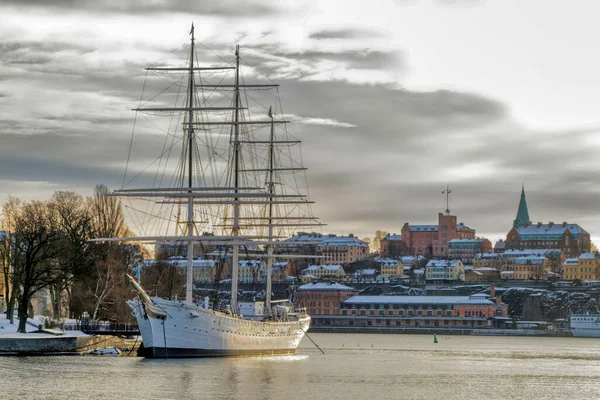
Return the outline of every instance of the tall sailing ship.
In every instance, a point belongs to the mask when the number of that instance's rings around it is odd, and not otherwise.
[[[293,299],[275,301],[271,300],[272,268],[275,259],[306,258],[301,255],[279,254],[278,244],[292,232],[303,227],[321,225],[313,215],[306,191],[306,175],[299,151],[299,141],[288,132],[278,93],[278,85],[254,70],[242,59],[238,45],[231,61],[222,60],[222,65],[206,64],[198,60],[193,24],[189,52],[184,65],[179,68],[166,59],[146,69],[145,91],[155,90],[157,94],[143,97],[136,109],[136,126],[144,131],[143,142],[149,146],[156,142],[156,132],[162,133],[159,157],[150,159],[148,168],[128,162],[130,181],[126,175],[123,187],[112,194],[127,199],[126,209],[136,215],[134,229],[146,231],[132,240],[153,243],[183,243],[187,251],[186,302],[149,296],[134,278],[128,276],[139,297],[128,302],[138,323],[143,341],[143,356],[152,358],[250,355],[293,354],[309,327],[311,319],[304,309],[293,304]],[[219,310],[206,299],[196,304],[193,298],[194,258],[218,247],[231,268],[231,300],[227,307]],[[238,300],[238,265],[245,258],[266,259],[266,300],[260,303],[243,303]],[[147,179],[150,168],[154,168],[152,188],[132,188],[138,178]],[[155,88],[152,78],[167,85],[167,89]],[[257,83],[249,83],[241,72],[247,72]],[[161,101],[161,97],[169,98],[174,106]],[[157,122],[159,117],[166,117],[166,123]],[[131,140],[133,145],[139,139],[135,135]],[[272,106],[267,103],[269,96],[273,98]],[[109,240],[129,240],[125,238],[113,238]],[[130,160],[135,158],[130,148]]]

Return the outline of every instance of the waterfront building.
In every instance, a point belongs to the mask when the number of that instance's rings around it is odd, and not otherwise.
[[[508,232],[506,240],[506,249],[521,249],[525,248],[544,249],[558,248],[565,252],[566,256],[577,256],[582,252],[589,252],[590,246],[590,234],[578,225],[565,222],[561,224],[555,224],[552,222],[545,224],[539,222],[534,225],[525,225],[521,227],[514,227]]]
[[[318,279],[328,279],[339,280],[345,276],[345,272],[342,266],[338,264],[334,265],[312,265],[302,271],[303,276],[307,275],[311,275]]]
[[[577,224],[570,224],[566,222],[557,225],[553,222],[532,224],[529,217],[525,195],[523,186],[516,218],[511,229],[507,234],[505,244],[505,249],[521,249],[525,248],[538,249],[542,249],[559,248],[564,251],[566,255],[572,257],[590,251],[590,234]]]
[[[348,298],[358,294],[358,290],[335,282],[314,282],[300,286],[297,290],[297,303],[304,305],[307,309],[307,313],[312,317],[319,315],[341,315],[341,303]]]
[[[459,280],[464,273],[465,269],[461,260],[430,260],[425,267],[425,277],[426,281],[439,283],[450,282],[455,282]]]
[[[297,232],[297,234],[292,236],[289,238],[282,241],[276,245],[275,252],[283,251],[287,254],[299,254],[312,256],[316,254],[316,246],[324,239],[329,237],[331,235],[324,235],[320,233],[312,232],[313,233],[301,232]]]
[[[502,253],[504,252],[506,248],[505,245],[506,245],[503,239],[500,239],[495,243],[493,251],[495,253]]]
[[[379,271],[373,268],[369,268],[365,269],[358,269],[354,272],[353,277],[353,279],[360,281],[373,281],[379,275]]]
[[[471,239],[475,238],[475,230],[461,223],[457,223],[457,217],[452,215],[446,215],[438,213],[438,225],[412,225],[405,223],[401,232],[401,236],[411,255],[423,255],[428,257],[437,256],[448,256],[448,243],[454,239]]]
[[[323,264],[346,264],[365,259],[368,257],[368,244],[351,234],[348,236],[341,236],[331,235],[327,237],[324,237],[316,247],[316,255],[324,257],[322,261]]]
[[[260,271],[266,267],[266,263],[262,260],[240,260],[238,270],[238,281],[241,283],[256,283],[260,282]]]
[[[402,239],[402,235],[392,234],[388,234],[380,240],[380,258],[395,258],[409,254],[409,250],[406,244]]]
[[[341,314],[317,315],[313,316],[313,325],[330,325],[344,327],[391,327],[414,328],[484,328],[495,325],[495,319],[501,320],[506,318],[508,313],[507,306],[496,297],[492,290],[490,295],[480,294],[469,296],[353,296],[341,302]]]
[[[501,279],[518,280],[547,280],[554,279],[558,277],[550,268],[549,263],[547,258],[542,256],[537,256],[529,255],[531,256],[518,257],[514,259],[514,264],[511,271],[507,269],[501,272]]]
[[[380,275],[385,278],[389,278],[396,277],[394,278],[404,277],[404,269],[403,265],[400,260],[386,259],[380,259],[378,260],[374,260],[380,263]]]
[[[218,262],[214,260],[198,259],[193,259],[193,283],[210,283],[214,282],[216,274],[218,274],[220,279],[224,279],[230,277],[230,265],[226,262]],[[163,261],[181,268],[187,268],[187,258],[180,256],[175,256]],[[142,266],[150,266],[159,261],[156,260],[145,260]]]
[[[276,283],[280,283],[285,282],[288,277],[295,277],[295,267],[293,263],[286,261],[281,262],[275,262],[272,267],[272,282]],[[260,272],[260,282],[266,282],[267,272],[264,263]]]
[[[579,273],[578,267],[579,265],[579,258],[567,258],[563,264],[563,276],[562,276],[564,280],[573,280],[578,279]]]
[[[574,279],[585,280],[600,280],[600,254],[596,253],[584,253],[579,256]]]
[[[552,272],[559,273],[566,257],[564,253],[561,249],[524,249],[522,250],[507,250],[502,253],[489,253],[477,254],[473,261],[473,269],[486,268],[494,268],[501,272],[506,271],[514,271],[515,260],[518,258],[532,256],[543,257],[548,259],[549,268]]]
[[[454,239],[449,242],[448,249],[448,257],[452,259],[459,259],[466,265],[472,265],[474,259],[477,254],[486,253],[490,253],[492,249],[491,243],[488,239],[482,238],[477,238],[475,239]]]

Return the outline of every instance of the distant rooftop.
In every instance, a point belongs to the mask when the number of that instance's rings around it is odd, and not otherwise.
[[[538,224],[528,224],[518,228],[517,229],[519,236],[549,236],[547,235],[556,236],[562,236],[565,231],[568,230],[576,237],[580,234],[588,234],[588,232],[586,231],[577,224],[569,224],[565,222],[561,224],[550,223],[548,224],[536,223]]]
[[[340,284],[336,282],[315,282],[309,283],[301,286],[296,290],[300,291],[356,291],[356,289]]]
[[[491,305],[495,303],[484,296],[352,296],[341,303],[347,306],[373,304],[381,305],[400,304],[444,305],[450,306],[456,304],[487,304]]]
[[[424,231],[437,232],[438,230],[438,225],[410,225],[410,230],[411,232],[416,231]]]
[[[397,241],[402,240],[402,239],[401,235],[395,234],[391,234],[390,236],[389,234],[380,240],[385,241]]]
[[[316,247],[339,247],[343,246],[354,247],[358,246],[359,247],[367,247],[367,244],[363,241],[353,236],[336,236],[332,237],[328,237],[323,239]]]
[[[453,267],[458,265],[461,261],[459,260],[453,259],[455,260],[431,260],[427,263],[426,267]]]

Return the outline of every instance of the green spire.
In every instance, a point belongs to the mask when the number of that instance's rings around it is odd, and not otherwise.
[[[516,218],[514,221],[514,226],[518,228],[525,225],[531,223],[528,212],[525,195],[524,190],[524,184],[522,187],[522,191]]]

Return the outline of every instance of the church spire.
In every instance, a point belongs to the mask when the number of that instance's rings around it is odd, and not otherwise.
[[[518,209],[516,218],[514,221],[514,226],[518,228],[526,224],[530,224],[531,222],[529,218],[524,189],[524,183],[522,186],[522,191]]]

